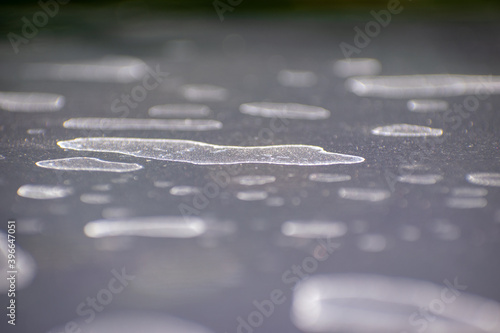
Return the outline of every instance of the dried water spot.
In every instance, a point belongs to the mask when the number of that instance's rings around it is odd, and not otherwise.
[[[95,158],[83,157],[77,157],[73,158],[65,158],[61,159],[47,160],[36,162],[36,165],[40,167],[57,170],[74,171],[91,171],[114,172],[120,173],[125,172],[135,171],[143,168],[143,166],[135,163],[111,162]]]
[[[317,165],[352,164],[364,162],[364,158],[357,156],[327,152],[321,147],[306,145],[289,145],[244,147],[215,145],[201,142],[186,140],[162,139],[120,138],[79,138],[71,140],[58,142],[59,147],[80,151],[105,152],[118,153],[138,157],[160,160],[164,160],[204,165],[225,164],[254,163],[309,166]]]

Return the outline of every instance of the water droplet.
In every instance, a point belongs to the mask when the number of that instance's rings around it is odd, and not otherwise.
[[[77,129],[110,130],[173,130],[196,131],[217,130],[222,128],[222,123],[218,121],[214,120],[173,119],[169,120],[149,119],[115,118],[71,118],[63,123],[64,128]]]
[[[353,200],[365,201],[376,202],[384,200],[390,197],[391,193],[387,190],[379,189],[357,188],[340,188],[338,193],[341,198]]]
[[[336,274],[313,276],[299,284],[294,290],[292,310],[292,319],[295,325],[304,332],[358,332],[362,333],[385,332],[415,332],[415,323],[408,318],[420,318],[424,321],[424,315],[432,315],[432,320],[425,320],[428,332],[496,332],[499,324],[500,304],[494,301],[460,291],[460,296],[447,303],[442,302],[444,294],[452,295],[458,290],[452,286],[453,282],[461,288],[465,288],[462,280],[445,280],[445,285],[439,285],[424,281],[365,274]],[[437,307],[439,312],[431,310]],[[479,311],[470,311],[475,308]],[[427,312],[422,315],[422,310]]]
[[[369,58],[350,58],[346,59],[337,60],[333,65],[333,70],[335,75],[340,77],[345,78],[352,76],[363,75],[376,75],[380,73],[382,68],[381,64],[377,59]]]
[[[282,197],[270,197],[266,199],[266,205],[272,207],[278,207],[283,206],[285,201],[284,200]]]
[[[107,204],[111,202],[112,200],[111,196],[105,194],[93,193],[85,193],[80,196],[80,201],[87,204]]]
[[[342,182],[351,180],[351,176],[343,174],[318,173],[313,173],[308,176],[309,181],[320,182],[329,183],[338,182]]]
[[[176,196],[180,196],[195,195],[200,193],[201,192],[199,188],[191,186],[175,186],[170,189],[169,193]]]
[[[366,234],[359,236],[359,237],[357,241],[357,245],[360,250],[367,252],[379,252],[383,251],[386,247],[387,246],[387,242],[386,237],[380,234]]]
[[[193,84],[189,85],[185,85],[180,88],[180,92],[182,96],[186,99],[190,101],[197,102],[203,102],[205,101],[210,102],[225,101],[228,97],[228,91],[224,88],[218,86],[212,85],[196,85]]]
[[[322,147],[303,145],[257,146],[251,147],[223,146],[188,140],[160,139],[120,138],[78,138],[71,140],[57,142],[61,148],[71,149],[80,151],[111,152],[139,157],[204,165],[221,164],[256,163],[291,165],[327,165],[360,163],[364,161],[363,157],[326,152]]]
[[[327,238],[340,237],[345,235],[347,231],[347,227],[344,222],[322,221],[288,221],[283,224],[281,228],[281,232],[286,236],[300,238]]]
[[[27,132],[27,134],[34,135],[44,135],[45,133],[45,129],[28,129]]]
[[[466,187],[462,187],[458,188],[454,188],[450,191],[452,196],[463,197],[479,197],[486,196],[488,193],[487,189],[482,188]]]
[[[297,88],[306,87],[311,87],[317,84],[318,79],[316,74],[312,72],[308,71],[286,70],[281,70],[278,74],[278,82],[282,85],[288,87],[299,87]]]
[[[141,165],[134,163],[110,162],[95,158],[83,157],[76,157],[74,158],[65,158],[61,159],[47,160],[36,162],[36,165],[40,167],[57,170],[74,171],[88,171],[117,172],[117,173],[134,171],[144,168]]]
[[[7,111],[14,112],[49,112],[58,111],[63,108],[65,101],[64,96],[56,94],[29,92],[0,92],[0,108]]]
[[[443,179],[443,177],[439,175],[433,174],[429,174],[427,175],[406,175],[398,176],[397,180],[400,182],[413,184],[417,184],[426,185],[435,184]]]
[[[44,185],[33,185],[29,184],[21,186],[18,190],[17,194],[22,197],[33,199],[56,199],[66,197],[73,193],[73,189],[69,187],[60,186]]]
[[[268,197],[268,193],[264,191],[239,191],[241,192],[237,192],[236,196],[239,200],[246,201],[257,201],[264,200]]]
[[[174,184],[173,182],[169,181],[157,180],[159,181],[154,181],[154,186],[158,188],[167,188],[173,186]]]
[[[240,112],[248,115],[272,118],[304,119],[313,120],[326,119],[330,117],[330,111],[320,107],[305,105],[294,103],[279,103],[257,102],[255,103],[247,103],[240,105]]]
[[[112,187],[111,184],[96,184],[98,185],[94,185],[90,188],[95,191],[107,191],[111,190]]]
[[[407,106],[410,111],[417,112],[429,112],[446,111],[448,108],[448,102],[447,102],[443,100],[411,100],[407,102]]]
[[[452,198],[447,198],[446,202],[446,206],[452,208],[466,209],[477,208],[484,208],[487,204],[487,200],[484,198],[479,198],[456,197]]]
[[[143,79],[148,73],[149,67],[141,60],[136,58],[125,56],[108,56],[101,59],[68,63],[45,63],[29,64],[26,68],[26,76],[31,79],[48,79],[62,81],[104,82],[129,83]]]
[[[346,81],[346,86],[348,90],[360,96],[365,96],[389,98],[428,98],[467,95],[489,94],[488,95],[500,93],[500,76],[460,75],[436,74],[438,75],[417,75],[361,77],[351,78]]]
[[[245,176],[239,176],[232,179],[237,183],[241,185],[249,186],[260,185],[264,185],[270,183],[272,183],[276,181],[276,177],[272,176],[262,175],[249,175]]]
[[[386,126],[378,127],[371,130],[371,134],[382,136],[407,137],[415,137],[436,136],[440,136],[444,133],[442,129],[437,129],[424,126],[405,124],[395,124]]]
[[[148,114],[152,117],[203,117],[207,116],[212,112],[208,106],[200,104],[165,104],[163,105],[157,105],[152,107],[148,110]]]
[[[162,216],[156,216],[154,217],[142,217],[128,218],[109,220],[99,220],[90,222],[85,225],[84,231],[87,236],[93,238],[97,238],[115,236],[139,236],[148,237],[171,238],[191,238],[199,236],[205,232],[206,226],[206,222],[200,218],[190,217]]]
[[[500,173],[471,173],[466,176],[466,180],[471,183],[476,185],[489,186],[500,186]]]

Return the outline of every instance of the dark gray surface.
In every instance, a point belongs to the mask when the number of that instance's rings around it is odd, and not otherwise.
[[[472,186],[464,178],[470,172],[499,172],[499,97],[491,95],[455,130],[436,114],[412,113],[406,109],[406,101],[358,97],[344,89],[344,80],[333,76],[332,61],[343,57],[338,46],[341,41],[352,42],[354,26],[361,22],[244,20],[220,23],[212,20],[193,19],[166,21],[146,21],[131,25],[86,23],[86,32],[74,37],[40,35],[15,56],[6,44],[2,49],[0,91],[34,91],[64,94],[67,104],[60,112],[41,114],[0,112],[2,126],[0,144],[2,204],[1,219],[38,220],[44,225],[41,234],[18,235],[18,244],[33,255],[39,269],[32,284],[19,292],[18,324],[13,332],[45,332],[76,318],[75,307],[107,284],[111,269],[124,267],[137,276],[133,286],[117,296],[104,312],[137,309],[167,313],[204,325],[216,332],[236,332],[238,316],[246,317],[253,309],[252,301],[267,299],[272,289],[283,289],[288,300],[256,331],[261,332],[299,332],[290,321],[291,288],[281,280],[282,273],[308,256],[308,247],[284,246],[279,227],[284,221],[320,219],[342,221],[351,227],[359,220],[367,222],[369,232],[385,235],[389,246],[380,253],[362,252],[356,245],[358,235],[351,232],[338,240],[342,246],[327,261],[320,264],[316,273],[368,273],[415,278],[439,283],[457,277],[468,286],[468,291],[500,302],[499,238],[499,188],[489,187],[486,208],[458,209],[445,207],[446,191],[453,187]],[[22,79],[26,63],[85,60],[112,54],[135,56],[170,73],[163,85],[206,82],[229,89],[228,101],[207,103],[224,126],[223,130],[203,132],[161,131],[107,131],[104,136],[185,139],[228,145],[307,144],[320,146],[328,151],[362,156],[367,160],[362,164],[310,167],[242,164],[240,175],[260,174],[277,176],[276,183],[260,186],[286,199],[283,207],[268,207],[262,202],[239,201],[234,194],[245,187],[231,183],[199,213],[202,217],[231,221],[236,227],[236,233],[213,240],[134,238],[118,251],[99,250],[100,243],[83,235],[83,225],[99,218],[105,207],[126,207],[132,216],[179,215],[179,203],[192,203],[192,197],[177,197],[153,185],[154,180],[171,180],[177,185],[203,186],[211,181],[210,174],[225,168],[141,159],[116,154],[63,151],[55,142],[85,136],[82,131],[62,128],[62,122],[72,117],[112,117],[111,102],[123,92],[128,92],[135,84],[119,84],[68,82]],[[456,74],[500,74],[498,23],[394,23],[381,32],[359,56],[380,59],[384,75],[451,73]],[[372,127],[400,123],[427,125],[432,121],[432,127],[444,129],[443,141],[424,152],[426,172],[441,174],[445,179],[434,186],[397,183],[388,200],[375,203],[345,200],[336,195],[339,187],[391,188],[387,180],[399,175],[398,166],[419,148],[418,143],[434,139],[379,137],[369,134]],[[268,127],[271,119],[242,115],[238,110],[240,103],[261,101],[294,102],[324,107],[333,113],[327,121],[287,120],[287,127],[270,141],[258,136],[261,129]],[[110,173],[78,172],[59,173],[35,166],[36,161],[86,155],[110,161],[132,162],[144,165],[142,170],[130,173],[130,180],[123,184],[110,182],[121,175]],[[65,181],[75,188],[75,194],[67,198],[47,201],[25,199],[15,193],[24,184],[61,184]],[[313,70],[320,78],[313,88],[283,88],[275,78],[281,69]],[[153,91],[128,117],[148,118],[147,109],[157,104],[186,102],[177,94],[161,88]],[[89,206],[78,199],[95,184],[112,183],[113,204]],[[443,241],[431,229],[436,219],[445,219],[460,229],[459,239]],[[346,173],[353,177],[348,183],[313,183],[306,179],[313,172]],[[171,39],[188,39],[194,46],[176,60],[165,46]],[[417,242],[406,242],[397,234],[401,224],[412,224],[422,231]],[[29,128],[46,128],[45,135],[28,135]],[[463,102],[464,96],[445,98],[451,104]]]

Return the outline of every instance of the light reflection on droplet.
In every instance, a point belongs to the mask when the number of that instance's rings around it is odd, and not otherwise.
[[[387,190],[380,189],[358,188],[340,188],[338,193],[341,198],[353,200],[364,201],[376,202],[384,200],[390,197],[391,193]]]
[[[463,197],[454,197],[450,198],[447,198],[446,202],[446,206],[451,208],[466,209],[478,208],[482,208],[486,207],[488,202],[485,198],[476,197],[471,198]]]
[[[206,229],[206,222],[200,218],[190,217],[162,216],[154,217],[140,217],[109,220],[99,220],[90,222],[85,225],[84,231],[87,236],[92,238],[96,238],[114,236],[138,236],[149,237],[172,238],[190,238],[202,235]]]
[[[400,182],[412,184],[416,184],[427,185],[435,184],[443,179],[443,177],[439,175],[433,174],[429,174],[427,175],[406,175],[398,176],[397,180]]]
[[[307,176],[310,181],[327,183],[340,182],[349,181],[351,178],[351,176],[344,174],[340,174],[320,173],[314,173]]]
[[[173,130],[196,131],[217,130],[222,128],[223,124],[219,121],[213,120],[185,119],[172,119],[168,120],[150,119],[115,118],[114,118],[72,118],[64,122],[63,125],[66,128],[75,129],[108,130]]]
[[[69,187],[62,186],[44,185],[36,185],[29,184],[21,186],[17,191],[17,194],[22,197],[26,198],[35,199],[56,199],[66,197],[73,193],[73,189]]]
[[[440,136],[443,134],[443,130],[424,126],[405,124],[395,124],[392,125],[377,127],[371,130],[372,134],[380,136],[406,137],[415,137],[436,136]]]
[[[484,172],[486,173],[473,173],[469,174],[466,176],[466,180],[471,183],[476,185],[489,186],[494,186],[499,187],[500,185],[500,173]]]
[[[241,185],[250,186],[259,185],[263,185],[275,182],[277,177],[265,175],[247,175],[245,176],[239,176],[232,179],[237,183]]]
[[[333,275],[322,275],[310,277],[295,288],[292,309],[292,320],[301,331],[321,333],[342,332],[358,332],[362,333],[385,332],[395,333],[415,331],[415,323],[418,317],[426,323],[428,332],[496,332],[499,326],[500,304],[491,300],[463,292],[464,281],[458,278],[446,279],[443,285],[437,285],[430,282],[376,275],[360,274],[337,274]],[[438,300],[440,312],[430,311]],[[451,288],[454,284],[460,286],[460,291]],[[442,294],[450,296],[446,298],[446,304]],[[424,315],[434,320],[424,319]],[[427,312],[422,314],[422,309]]]
[[[48,112],[59,111],[65,104],[65,100],[64,96],[57,94],[44,93],[26,92],[0,92],[0,108],[7,111],[14,112]]]
[[[202,192],[200,190],[198,187],[188,186],[173,186],[169,191],[170,194],[177,196],[182,196],[195,195]]]
[[[148,114],[152,117],[204,117],[208,116],[211,112],[210,108],[208,106],[200,104],[166,104],[162,105],[157,105],[152,107],[148,110]]]
[[[107,191],[111,190],[112,187],[111,184],[96,184],[98,185],[94,185],[90,188],[95,191]]]
[[[452,196],[461,197],[482,197],[487,195],[488,194],[488,190],[484,188],[466,187],[461,187],[457,188],[452,188],[451,190],[451,194]]]
[[[95,204],[93,205],[107,204],[111,202],[112,201],[112,197],[110,195],[98,193],[85,193],[80,196],[80,201],[87,204]]]
[[[417,112],[430,112],[445,111],[447,110],[449,106],[447,101],[441,100],[423,100],[425,99],[420,100],[414,99],[416,100],[409,100],[407,103],[407,107],[410,111]]]
[[[285,236],[301,238],[327,238],[340,237],[346,234],[347,230],[347,226],[343,222],[323,221],[316,221],[289,221],[284,223],[281,228],[281,231]]]
[[[26,66],[26,76],[31,79],[47,79],[63,81],[103,82],[130,83],[144,78],[148,73],[149,67],[141,60],[136,58],[124,56],[108,56],[101,59],[69,63],[44,63],[30,64]],[[149,80],[153,81],[153,77]]]
[[[376,76],[372,77],[368,76],[351,78],[346,81],[346,88],[359,96],[365,96],[391,98],[428,98],[467,95],[476,95],[483,94],[490,95],[500,93],[500,76],[462,75],[438,74],[436,75],[415,75],[393,76]]]
[[[320,107],[293,103],[281,103],[259,102],[247,103],[240,105],[240,112],[248,115],[272,118],[304,119],[311,120],[315,120],[326,119],[330,117],[330,111]]]
[[[34,128],[33,129],[29,129],[27,130],[27,134],[32,135],[41,135],[45,134],[45,129],[39,128],[40,129]]]
[[[174,185],[174,183],[170,181],[158,180],[159,181],[154,181],[154,183],[153,185],[158,188],[166,188],[170,187]]]
[[[228,97],[228,91],[224,88],[218,86],[205,84],[197,85],[191,84],[189,85],[185,85],[180,88],[180,92],[183,97],[187,100],[194,102],[210,102],[225,101]]]
[[[264,191],[241,191],[236,193],[236,197],[240,200],[245,201],[257,201],[264,200],[268,197],[268,193]]]

